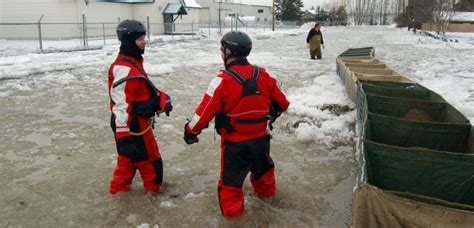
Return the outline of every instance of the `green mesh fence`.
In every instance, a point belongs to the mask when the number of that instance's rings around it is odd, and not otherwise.
[[[368,183],[387,190],[402,192],[408,192],[416,194],[438,198],[451,202],[474,206],[474,155],[470,154],[460,154],[437,151],[427,149],[405,148],[381,144],[368,140],[363,140],[363,151],[366,163],[367,179]]]
[[[442,123],[428,122],[420,122],[370,113],[368,113],[365,123],[364,135],[365,139],[385,144],[403,147],[423,148],[427,148],[435,150],[454,152],[462,153],[466,151],[466,145],[469,135],[471,126],[468,124]]]
[[[461,113],[449,104],[445,102],[421,100],[379,96],[371,94],[366,94],[368,112],[384,115],[422,122],[439,122],[454,123],[469,124],[469,120]]]

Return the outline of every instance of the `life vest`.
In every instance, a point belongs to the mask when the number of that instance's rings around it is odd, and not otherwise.
[[[168,96],[163,92],[164,96],[160,96],[162,92],[158,90],[151,80],[148,77],[147,73],[137,64],[132,60],[125,57],[117,58],[116,62],[125,62],[131,64],[135,69],[139,71],[141,75],[137,75],[129,76],[123,78],[112,84],[113,89],[128,80],[135,79],[144,79],[149,89],[150,94],[150,98],[146,101],[142,102],[132,102],[132,114],[143,117],[150,117],[150,123],[146,129],[139,132],[129,132],[133,136],[141,136],[153,128],[155,121],[154,117],[157,110],[156,105],[155,105],[158,101],[161,106],[164,103],[171,102]],[[112,113],[111,121],[111,125],[113,130],[115,130],[115,117]],[[111,98],[111,102],[116,103],[112,100]]]
[[[216,124],[215,124],[218,134],[222,134],[222,129],[225,129],[228,134],[236,133],[239,134],[251,134],[266,131],[269,118],[270,103],[268,98],[265,98],[261,93],[258,86],[257,81],[259,77],[260,69],[255,65],[252,77],[246,80],[232,69],[224,72],[230,75],[243,86],[243,91],[240,99],[236,105],[228,113],[218,112],[215,119]]]
[[[127,80],[140,78],[145,80],[150,90],[150,96],[156,96],[156,91],[159,91],[154,84],[150,81],[146,72],[137,64],[132,60],[128,58],[124,57],[116,59],[116,62],[125,62],[130,64],[136,68],[142,75],[132,76],[128,76],[119,80],[113,84],[113,89]]]
[[[125,57],[117,59],[117,62],[125,62],[130,64],[136,68],[142,75],[128,76],[123,78],[119,80],[112,85],[114,88],[128,80],[133,79],[144,79],[149,89],[150,94],[150,98],[146,101],[142,102],[132,102],[132,108],[133,114],[144,117],[153,117],[160,107],[162,110],[167,104],[171,103],[171,98],[167,94],[162,91],[158,90],[151,80],[149,79],[147,74],[140,66],[130,59]],[[158,107],[155,105],[158,104]]]

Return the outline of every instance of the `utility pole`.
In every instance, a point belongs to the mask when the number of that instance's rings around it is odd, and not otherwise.
[[[219,26],[219,34],[222,34],[221,27],[221,1],[223,0],[219,0],[219,7],[218,12],[219,16],[218,14]]]
[[[275,0],[273,0],[272,3],[272,31],[276,30],[275,29]]]

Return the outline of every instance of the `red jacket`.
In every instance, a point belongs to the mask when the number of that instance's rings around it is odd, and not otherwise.
[[[146,79],[148,77],[143,69],[143,61],[137,61],[136,59],[123,55],[119,54],[116,60],[110,67],[108,85],[110,100],[110,109],[115,117],[115,135],[117,140],[118,140],[126,136],[130,136],[130,123],[133,118],[138,118],[138,122],[142,130],[151,124],[149,117],[140,116],[132,113],[132,102],[143,102],[147,101],[151,98],[152,90]],[[120,81],[128,77],[137,77],[130,80],[126,80],[120,83]],[[122,60],[125,58],[134,63],[134,64]],[[145,75],[140,72],[141,69]],[[138,70],[136,66],[140,68]]]
[[[209,122],[213,119],[217,112],[229,113],[237,104],[241,98],[243,89],[243,86],[229,74],[224,71],[212,80],[200,104],[196,109],[195,113],[186,130],[191,133],[195,134],[199,134],[203,129],[207,127]],[[257,81],[258,88],[268,104],[272,101],[276,102],[283,112],[288,109],[289,102],[283,93],[277,85],[277,79],[269,75],[264,68],[260,68],[260,75]],[[264,136],[268,134],[267,130],[263,130],[263,131],[250,134],[241,134],[237,132],[230,134],[225,133],[220,135],[226,140],[233,141],[241,141]],[[244,64],[240,65],[234,65],[229,68],[238,73],[246,80],[252,77],[254,66],[250,64]]]

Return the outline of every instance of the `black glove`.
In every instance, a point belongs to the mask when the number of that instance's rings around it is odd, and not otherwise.
[[[271,101],[271,104],[269,112],[270,118],[269,122],[269,126],[270,130],[273,130],[273,124],[277,118],[281,115],[283,110],[275,101]]]
[[[200,140],[197,138],[197,134],[193,134],[187,131],[189,122],[185,124],[184,129],[184,134],[183,138],[185,142],[189,145],[194,144],[192,143],[196,143]]]
[[[173,109],[172,102],[171,104],[171,99],[166,93],[166,99],[165,112],[166,116],[170,116],[170,113]]]

